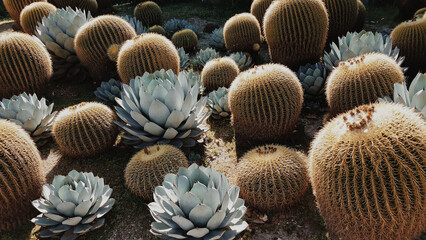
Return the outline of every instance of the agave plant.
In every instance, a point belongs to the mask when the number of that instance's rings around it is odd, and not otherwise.
[[[329,53],[325,52],[324,55],[324,62],[327,69],[331,72],[341,62],[360,55],[371,52],[378,52],[386,54],[392,57],[396,60],[399,65],[401,65],[405,58],[403,57],[398,58],[399,50],[396,46],[393,50],[392,47],[392,41],[389,36],[384,36],[380,33],[367,32],[363,30],[362,32],[347,33],[346,36],[340,37],[338,39],[338,44],[334,43],[330,44],[331,50]]]
[[[104,178],[94,177],[93,173],[79,172],[73,170],[66,176],[59,175],[54,177],[52,184],[45,184],[43,187],[43,195],[40,199],[32,201],[32,204],[41,214],[31,220],[33,223],[42,227],[39,233],[39,237],[44,238],[57,237],[61,235],[61,240],[72,240],[89,231],[94,230],[100,227],[104,224],[105,220],[103,216],[110,211],[116,200],[111,198],[112,190],[109,186],[104,184]]]
[[[312,65],[308,64],[304,66],[301,66],[296,74],[301,82],[305,97],[306,98],[315,98],[321,96],[324,92],[324,84],[326,79],[327,71],[322,63],[317,63]]]
[[[117,114],[123,122],[116,121],[116,124],[126,132],[122,137],[125,144],[133,145],[136,148],[144,148],[151,145],[165,143],[173,145],[177,147],[193,147],[196,143],[195,139],[201,134],[208,129],[200,124],[209,116],[211,112],[206,110],[207,97],[201,97],[198,101],[198,95],[200,91],[200,82],[198,74],[190,73],[184,71],[180,72],[178,77],[172,70],[157,71],[153,74],[146,73],[141,77],[139,76],[131,80],[129,85],[123,84],[123,91],[120,98],[116,98],[116,102],[120,105],[116,107]]]
[[[18,124],[28,131],[34,140],[37,141],[41,139],[47,138],[51,136],[51,132],[50,129],[52,125],[57,112],[52,112],[54,104],[53,103],[48,106],[45,98],[38,99],[36,94],[28,95],[25,92],[17,96],[13,96],[9,99],[3,99],[0,103],[0,118],[7,119]]]
[[[223,240],[232,239],[239,233],[246,229],[248,225],[245,221],[241,220],[246,211],[243,199],[239,198],[239,187],[235,186],[230,186],[227,179],[222,173],[218,173],[213,169],[192,164],[189,168],[180,168],[177,174],[167,174],[162,185],[155,188],[154,197],[154,201],[148,205],[152,216],[155,221],[151,225],[151,233],[166,239],[221,239]]]
[[[408,91],[405,82],[401,83],[394,83],[394,101],[389,97],[379,98],[379,102],[393,102],[403,104],[409,107],[414,108],[422,114],[425,119],[426,117],[426,74],[418,73],[411,84]]]
[[[223,32],[223,27],[222,27],[214,30],[211,34],[209,40],[209,45],[212,47],[220,49],[224,49],[225,48],[225,44]]]
[[[212,110],[212,117],[216,119],[219,119],[229,117],[231,113],[229,108],[228,105],[228,96],[227,98],[228,93],[228,89],[224,87],[222,87],[217,90],[209,93],[209,105]]]
[[[122,88],[122,82],[118,81],[114,79],[111,79],[107,82],[102,82],[100,88],[99,86],[95,92],[94,90],[94,93],[100,102],[109,103],[115,104],[115,97],[120,97],[120,95]]]
[[[164,23],[163,27],[166,32],[166,35],[170,37],[176,32],[185,29],[190,29],[196,33],[198,36],[198,30],[196,26],[192,24],[185,20],[177,19],[174,18]]]
[[[190,66],[189,54],[187,54],[183,48],[184,47],[180,47],[179,49],[178,47],[178,51],[180,59],[180,69],[185,70]]]
[[[200,69],[202,69],[207,62],[213,59],[218,58],[220,57],[219,53],[215,50],[211,48],[208,48],[204,49],[203,51],[203,49],[196,53],[195,62]]]
[[[252,59],[250,55],[250,54],[242,52],[237,52],[230,54],[230,56],[229,57],[233,59],[237,64],[240,70],[243,71],[249,69],[252,65]]]
[[[74,11],[70,6],[65,9],[57,9],[55,13],[50,13],[47,17],[43,17],[42,21],[38,23],[35,34],[45,45],[51,55],[53,62],[54,73],[51,79],[52,81],[69,79],[78,80],[84,80],[88,74],[87,70],[83,66],[76,55],[74,44],[74,38],[79,28],[82,26],[92,18],[90,12],[87,13],[78,9]]]
[[[140,35],[148,32],[148,28],[144,27],[140,21],[135,18],[137,17],[131,17],[127,15],[123,16],[120,17],[122,18],[128,22],[135,30],[138,35]]]

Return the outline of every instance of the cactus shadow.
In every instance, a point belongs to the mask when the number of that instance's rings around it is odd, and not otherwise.
[[[215,138],[219,138],[226,142],[232,142],[234,136],[234,132],[230,122],[230,118],[214,119],[211,116],[210,118],[206,120],[210,127],[210,131],[213,132]]]

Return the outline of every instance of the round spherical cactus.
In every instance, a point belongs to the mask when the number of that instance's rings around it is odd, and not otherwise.
[[[231,85],[228,97],[229,105],[232,115],[231,121],[237,138],[251,139],[259,141],[277,141],[281,139],[294,128],[301,111],[303,102],[303,92],[301,84],[294,72],[282,65],[278,64],[267,64],[252,68],[244,72],[240,73]]]
[[[3,0],[3,3],[7,11],[13,20],[19,25],[20,25],[20,15],[22,10],[28,5],[35,2],[47,2],[47,0]]]
[[[198,38],[194,31],[190,29],[185,29],[177,32],[173,34],[172,39],[171,39],[173,43],[176,47],[177,48],[183,47],[185,51],[191,51],[197,48]]]
[[[273,1],[274,0],[253,0],[252,5],[251,3],[250,13],[255,16],[259,23],[261,27],[262,28],[263,28],[263,24],[264,16],[266,11]]]
[[[223,32],[225,43],[226,49],[231,52],[240,52],[238,51],[249,52],[257,51],[260,49],[261,37],[261,32],[260,25],[256,18],[252,14],[248,13],[240,13],[242,14],[237,14],[226,21]]]
[[[201,79],[205,88],[205,92],[210,92],[216,90],[221,87],[229,88],[231,84],[238,75],[240,71],[237,65],[234,60],[228,57],[224,57],[222,58],[218,58],[208,61],[204,67],[201,74]]]
[[[54,14],[56,11],[56,7],[53,5],[49,3],[45,2],[36,2],[26,6],[22,11],[20,17],[20,23],[24,31],[25,32],[31,35],[35,34],[36,28],[36,27],[41,20],[45,17],[47,17],[50,13]]]
[[[0,211],[0,232],[4,231],[8,231],[27,221],[34,213],[30,202],[40,196],[44,179],[40,168],[41,156],[35,144],[27,132],[19,126],[11,121],[0,119]]]
[[[118,128],[114,122],[117,119],[115,113],[107,106],[101,103],[91,102],[85,102],[69,107],[61,111],[57,116],[53,125],[53,132],[55,140],[63,154],[70,157],[89,157],[96,156],[103,153],[112,148],[116,140],[118,133]]]
[[[392,96],[394,91],[394,83],[401,83],[405,81],[404,75],[400,66],[396,63],[394,59],[382,53],[369,53],[348,60],[340,63],[338,67],[327,77],[326,96],[328,104],[330,108],[330,117],[347,111],[361,105],[375,102],[379,98],[387,96]]]
[[[370,105],[363,105],[338,116],[325,125],[312,143],[309,158],[309,170],[312,186],[320,213],[334,239],[344,239],[353,240],[370,239],[385,240],[392,239],[409,240],[414,239],[424,231],[426,224],[426,121],[412,109],[399,104],[385,103],[379,103]]]
[[[272,211],[281,210],[295,203],[303,196],[309,185],[309,179],[306,164],[307,157],[302,154],[295,151],[279,145],[264,145],[266,146],[257,147],[246,153],[240,160],[238,167],[237,180],[237,184],[240,188],[241,197],[246,201],[247,205],[266,211]]]
[[[270,54],[272,62],[283,64],[291,68],[295,71],[302,65],[309,63],[314,63],[318,62],[323,52],[327,39],[328,15],[325,7],[321,0],[292,1],[287,0],[281,1],[274,1],[265,13],[264,22],[264,28],[265,38],[268,44]]]
[[[358,13],[358,5],[357,0],[321,0],[324,2],[328,12],[329,18],[329,25],[328,38],[332,40],[340,36],[344,35],[353,28],[357,21]]]
[[[118,55],[117,67],[121,79],[123,83],[129,83],[129,81],[137,76],[141,76],[146,72],[151,73],[163,69],[167,70],[171,69],[175,74],[179,74],[180,64],[179,54],[176,48],[170,40],[161,35],[153,33],[146,33],[126,42],[122,47]]]
[[[27,34],[12,32],[0,34],[0,98],[8,98],[14,95],[18,95],[24,92],[31,93],[35,93],[39,96],[44,96],[47,92],[47,85],[53,71],[52,64],[48,51],[38,39]]]
[[[140,3],[135,7],[134,12],[134,16],[140,21],[141,21],[144,26],[149,27],[153,26],[154,25],[162,25],[162,11],[160,7],[154,2],[150,1],[145,1]]]
[[[121,44],[127,40],[134,38],[136,35],[134,28],[126,21],[120,17],[109,15],[104,15],[93,19],[81,27],[78,31],[75,37],[75,47],[76,53],[81,62],[89,71],[93,78],[101,80],[108,79],[117,75],[116,68],[116,63],[110,60],[107,53],[110,46],[114,44]]]
[[[63,8],[70,7],[74,9],[74,10],[78,9],[88,11],[90,11],[92,15],[93,14],[97,12],[98,6],[98,1],[101,2],[105,2],[106,0],[80,0],[53,0],[54,5],[59,8]]]
[[[166,36],[166,32],[164,28],[162,26],[158,25],[153,25],[155,26],[151,26],[148,30],[148,32],[153,33],[162,34],[160,35]]]
[[[357,32],[358,32],[362,31],[364,24],[366,16],[366,8],[361,0],[357,0],[358,8],[358,15],[357,20],[353,28],[352,29]]]
[[[173,174],[177,173],[180,167],[187,167],[189,166],[187,158],[182,151],[175,147],[170,145],[154,145],[141,150],[135,155],[132,157],[125,170],[124,176],[126,185],[130,190],[131,192],[147,201],[153,201],[153,193],[156,187],[161,185],[166,174],[173,173]]]

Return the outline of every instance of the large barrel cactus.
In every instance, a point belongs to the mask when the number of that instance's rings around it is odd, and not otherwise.
[[[252,68],[244,72],[240,73],[231,85],[228,97],[229,105],[232,115],[231,121],[237,138],[246,139],[251,139],[259,141],[276,141],[281,139],[294,128],[302,108],[303,100],[303,92],[301,84],[294,72],[282,65],[278,64],[267,64]]]
[[[154,145],[141,150],[132,157],[125,170],[124,175],[126,185],[130,190],[131,192],[147,201],[153,201],[153,194],[157,186],[161,185],[165,176],[170,173],[177,173],[180,167],[189,167],[188,161],[184,153],[176,147],[169,145]]]
[[[266,11],[273,1],[274,0],[253,0],[253,1],[250,8],[250,13],[255,16],[259,23],[261,27],[262,28],[263,28],[263,24],[264,16]]]
[[[22,11],[20,17],[20,23],[24,31],[25,32],[31,35],[35,34],[36,27],[41,20],[45,17],[47,17],[50,13],[54,14],[56,10],[57,10],[55,6],[49,3],[45,2],[35,2],[25,7]]]
[[[355,58],[352,58],[345,62],[341,62],[339,66],[331,73],[327,79],[326,94],[327,102],[330,107],[331,117],[349,110],[361,105],[375,102],[379,98],[393,95],[394,89],[394,83],[403,83],[405,80],[401,67],[396,63],[394,59],[384,54],[378,53],[368,53]]]
[[[248,13],[240,13],[242,14],[237,14],[226,21],[223,31],[226,49],[231,52],[240,52],[238,51],[249,52],[257,51],[260,49],[261,37],[261,32],[260,25],[256,18],[252,14]]]
[[[201,79],[205,88],[206,92],[210,92],[216,90],[221,87],[229,88],[231,84],[240,72],[238,66],[233,59],[227,57],[222,58],[218,58],[208,61],[202,71],[201,75]]]
[[[89,11],[93,14],[97,12],[98,6],[98,1],[101,2],[107,1],[105,0],[58,0],[52,0],[56,7],[66,9],[64,8],[70,7],[74,9],[75,10],[79,9],[87,11]]]
[[[329,20],[329,25],[328,38],[332,40],[340,36],[344,35],[353,28],[357,21],[358,13],[358,5],[357,0],[321,0],[324,2],[328,12]]]
[[[48,52],[43,45],[37,38],[29,36],[28,34],[12,32],[0,34],[0,98],[8,98],[14,95],[18,95],[23,92],[32,93],[37,93],[37,95],[42,96],[46,95],[48,82],[52,74],[52,62]]]
[[[179,54],[172,42],[165,37],[161,35],[153,33],[148,33],[139,36],[130,41],[127,41],[122,47],[118,56],[117,66],[120,77],[123,83],[129,83],[129,81],[137,76],[141,76],[146,72],[153,73],[162,69],[166,70],[171,69],[175,74],[179,74],[180,65]]]
[[[61,111],[57,116],[53,126],[53,131],[56,142],[64,155],[72,157],[90,157],[99,155],[111,149],[115,142],[118,134],[118,129],[114,122],[117,119],[115,113],[107,106],[101,103],[89,102],[84,102],[79,104],[69,107]]]
[[[285,0],[281,1],[274,1],[265,13],[264,22],[264,30],[266,41],[267,41],[272,62],[286,65],[296,71],[302,65],[309,63],[314,63],[318,62],[325,46],[327,37],[328,21],[328,15],[325,7],[321,0],[312,0],[300,1]]]
[[[41,159],[39,151],[31,138],[26,131],[14,123],[0,118],[0,224],[0,232],[4,231],[8,231],[27,221],[33,214],[33,209],[31,206],[31,201],[39,197],[41,193],[44,180],[40,169]]]
[[[172,39],[171,39],[173,43],[176,47],[177,48],[183,47],[185,51],[191,51],[197,48],[198,38],[196,34],[190,29],[184,29],[173,34]]]
[[[47,0],[3,0],[4,5],[7,11],[13,20],[19,25],[20,23],[20,15],[22,10],[28,5],[35,2],[47,2]]]
[[[116,69],[116,63],[109,59],[107,53],[110,46],[114,44],[121,44],[127,40],[134,38],[136,35],[134,28],[126,21],[120,17],[108,15],[104,15],[93,19],[81,27],[78,31],[75,37],[75,47],[76,53],[82,64],[87,68],[94,79],[104,80],[105,78],[109,79],[109,77],[116,77],[117,74]]]
[[[140,3],[135,7],[134,12],[134,16],[140,21],[141,21],[144,26],[149,27],[153,26],[154,25],[162,25],[162,13],[161,9],[155,2],[151,1],[145,1]]]
[[[426,123],[418,112],[399,104],[379,103],[370,105],[362,105],[331,120],[318,134],[311,147],[309,171],[313,190],[317,201],[317,205],[326,225],[334,239],[357,240],[365,239],[386,240],[392,239],[405,240],[413,240],[425,230],[426,224]]]

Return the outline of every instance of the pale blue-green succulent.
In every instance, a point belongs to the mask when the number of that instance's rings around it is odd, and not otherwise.
[[[209,105],[212,110],[212,117],[216,119],[225,118],[229,117],[231,113],[229,108],[228,105],[228,96],[227,98],[228,93],[228,89],[224,87],[222,87],[214,91],[210,92],[209,95]]]
[[[107,82],[102,82],[100,87],[98,87],[94,93],[98,99],[100,101],[106,103],[115,103],[115,99],[116,97],[120,97],[122,88],[122,82],[118,81],[114,79],[111,79]]]
[[[301,66],[296,74],[301,82],[305,97],[308,98],[315,98],[323,95],[324,91],[324,86],[326,78],[327,72],[325,68],[322,63],[318,63],[314,64],[308,64],[304,66]]]
[[[212,47],[220,49],[224,49],[225,48],[225,44],[223,32],[223,27],[222,27],[215,29],[211,34],[209,40],[209,45]]]
[[[180,69],[182,70],[186,70],[190,65],[189,53],[188,55],[183,48],[184,47],[180,47],[179,49],[178,47],[178,51],[180,59]]]
[[[412,82],[408,91],[405,82],[401,83],[394,83],[394,97],[393,102],[391,97],[379,98],[379,102],[392,102],[398,103],[414,108],[422,114],[425,119],[426,117],[426,74],[418,73]]]
[[[177,174],[167,174],[162,185],[155,188],[154,197],[154,201],[148,205],[151,214],[155,221],[151,225],[151,233],[165,239],[198,239],[209,240],[218,239],[225,240],[232,239],[239,233],[245,230],[249,225],[241,219],[244,215],[247,209],[244,205],[244,200],[239,197],[239,187],[229,185],[227,178],[210,167],[207,168],[193,164],[188,168],[180,168]]]
[[[137,20],[136,17],[131,17],[127,15],[123,16],[120,17],[122,18],[128,22],[135,30],[137,34],[138,35],[142,35],[140,34],[147,33],[149,29],[143,26],[141,21]]]
[[[146,73],[141,77],[139,76],[131,80],[129,85],[123,83],[123,91],[120,98],[115,98],[118,105],[116,108],[118,117],[124,122],[116,121],[116,124],[126,132],[122,137],[124,143],[134,146],[136,148],[144,148],[151,145],[158,144],[169,144],[179,147],[193,147],[196,143],[195,139],[208,129],[201,123],[212,113],[206,109],[207,97],[198,98],[201,83],[199,75],[194,73],[189,73],[185,71],[180,72],[178,76],[171,70],[161,70],[152,74]]]
[[[230,56],[229,57],[233,59],[237,64],[240,70],[243,71],[249,69],[252,65],[252,60],[251,56],[247,53],[241,52],[237,52],[230,54]]]
[[[52,112],[54,104],[47,105],[45,98],[38,99],[36,94],[30,95],[23,93],[22,94],[13,96],[9,99],[3,99],[0,103],[0,118],[6,119],[15,123],[23,127],[32,137],[35,141],[46,138],[50,137],[51,133],[50,129],[52,125],[57,112]]]
[[[196,26],[192,24],[185,20],[177,19],[174,18],[164,23],[163,27],[165,31],[167,36],[170,37],[175,33],[178,31],[185,29],[189,29],[193,31],[198,35],[198,30]]]
[[[215,59],[220,57],[220,55],[215,49],[211,48],[205,48],[207,49],[202,49],[198,52],[197,53],[195,58],[195,62],[200,69],[202,69],[209,60]]]
[[[35,200],[31,203],[41,214],[31,220],[33,223],[42,227],[39,233],[39,237],[44,238],[57,237],[61,236],[61,240],[72,240],[89,231],[94,230],[100,227],[104,224],[105,220],[103,216],[110,211],[116,200],[111,198],[112,190],[109,186],[104,184],[104,178],[94,177],[93,173],[79,172],[73,170],[66,176],[59,175],[54,177],[52,184],[47,184],[43,185],[42,198]]]

